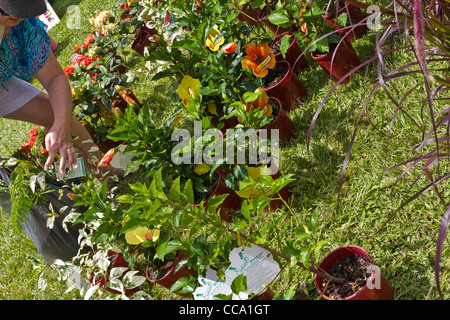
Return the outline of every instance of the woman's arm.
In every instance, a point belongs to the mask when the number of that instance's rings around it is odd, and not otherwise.
[[[42,68],[37,72],[35,76],[40,82],[48,93],[53,112],[53,115],[49,114],[48,116],[53,118],[53,123],[46,136],[45,142],[49,155],[44,167],[47,171],[54,160],[57,153],[61,156],[60,167],[60,173],[64,172],[65,167],[72,168],[76,162],[76,156],[72,141],[72,130],[71,126],[72,120],[72,99],[70,85],[66,76],[52,52],[50,54]]]

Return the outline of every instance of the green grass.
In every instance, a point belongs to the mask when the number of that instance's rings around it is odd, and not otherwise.
[[[388,126],[396,109],[380,89],[375,95],[358,125],[358,133],[344,178],[339,214],[336,210],[339,180],[346,153],[360,113],[362,102],[372,88],[376,74],[372,68],[367,79],[362,72],[355,77],[350,84],[339,87],[326,104],[317,121],[311,137],[309,154],[307,148],[308,130],[316,110],[332,86],[325,73],[309,58],[309,66],[299,77],[307,85],[308,95],[299,105],[298,109],[288,112],[298,128],[296,136],[282,150],[281,172],[294,174],[297,180],[291,184],[293,210],[302,222],[306,220],[314,208],[320,209],[319,235],[321,239],[328,240],[328,244],[318,258],[340,246],[350,244],[360,245],[370,253],[394,289],[397,299],[414,300],[439,299],[434,279],[434,262],[436,241],[441,219],[444,209],[433,192],[429,192],[403,208],[399,213],[395,212],[403,199],[419,189],[407,190],[419,172],[412,172],[392,191],[393,182],[401,171],[397,170],[382,178],[383,172],[393,165],[414,156],[413,146],[422,139],[417,129],[404,114],[398,115],[387,147]],[[40,258],[31,242],[22,234],[15,234],[8,225],[6,214],[2,213],[0,221],[0,263],[4,271],[0,278],[0,299],[68,299],[77,298],[77,294],[64,295],[65,284],[57,280],[51,281],[47,290],[41,292],[37,286],[37,280],[24,277],[22,272],[31,273],[34,258]],[[56,55],[61,64],[65,66],[74,46],[84,40],[86,34],[90,31],[88,23],[82,23],[82,29],[69,30],[66,25],[65,8],[73,4],[80,4],[84,13],[84,19],[97,9],[110,8],[115,1],[77,0],[57,0],[53,5],[63,21],[49,33],[60,44]],[[150,81],[151,75],[145,71],[144,65],[137,63],[131,69],[139,78],[132,85],[141,102],[150,104],[160,119],[165,117],[169,102],[165,93],[171,89],[172,83],[162,80],[155,84]],[[294,267],[284,271],[279,280],[274,285],[274,289],[282,291],[293,285],[298,285],[299,297],[303,299],[317,299],[318,295],[314,288],[312,275]],[[0,147],[1,155],[6,157],[26,139],[29,125],[18,125],[1,119],[0,129],[8,139],[3,139]],[[419,102],[424,96],[415,94],[405,101],[404,107],[419,124],[424,122]],[[373,53],[374,35],[370,34],[354,43],[355,48],[363,61]],[[449,291],[449,250],[446,245],[442,257],[442,287],[446,299],[450,298]],[[417,77],[399,78],[388,87],[398,90],[397,99],[401,98],[414,83],[421,80]],[[147,284],[145,288],[157,299],[177,299],[163,289]],[[406,64],[408,56],[397,54],[389,68]],[[294,226],[284,224],[281,231],[289,235]],[[427,184],[427,179],[422,178],[420,186]],[[443,104],[435,106],[439,109],[447,106]]]

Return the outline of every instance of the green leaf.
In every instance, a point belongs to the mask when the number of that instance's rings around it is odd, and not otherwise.
[[[231,289],[234,294],[239,295],[240,292],[247,292],[247,277],[243,274],[241,274],[234,278],[231,284]]]
[[[191,180],[189,179],[185,184],[184,188],[184,192],[183,194],[185,198],[188,203],[193,204],[195,204],[194,193],[193,185]]]
[[[194,292],[195,288],[195,282],[190,279],[191,278],[186,277],[182,277],[175,282],[170,289],[170,292],[185,293],[190,293]]]
[[[250,218],[250,211],[248,207],[248,203],[245,199],[243,202],[242,200],[241,211],[241,212],[245,219],[250,220],[251,216]]]
[[[180,177],[177,177],[174,181],[171,188],[169,192],[168,198],[173,201],[179,202],[181,198],[180,185]]]
[[[282,38],[280,46],[280,50],[284,59],[286,58],[286,53],[290,45],[290,41],[291,35],[286,35]]]
[[[276,25],[280,25],[289,22],[289,17],[286,12],[282,9],[278,9],[280,10],[273,11],[268,17],[269,21],[272,23]]]
[[[344,13],[340,14],[338,18],[338,22],[339,26],[344,27],[347,25],[347,13]]]
[[[312,247],[304,247],[300,249],[300,252],[298,256],[299,261],[308,268],[310,265],[310,257],[312,249]]]
[[[309,221],[308,222],[308,229],[312,232],[314,233],[315,232],[317,228],[318,216],[318,209],[315,209]]]
[[[159,239],[158,244],[156,248],[156,253],[155,258],[159,258],[160,260],[164,260],[164,258],[167,252],[167,248],[170,238],[170,236],[169,235],[165,235]]]
[[[133,200],[133,196],[132,196],[128,194],[124,194],[119,196],[118,195],[117,200],[121,203],[131,203]]]

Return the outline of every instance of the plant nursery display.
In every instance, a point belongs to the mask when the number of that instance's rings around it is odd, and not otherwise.
[[[295,299],[350,300],[391,300],[404,298],[394,272],[379,251],[398,251],[406,256],[395,240],[370,241],[371,229],[360,238],[352,238],[353,228],[373,228],[363,219],[372,208],[384,218],[397,199],[368,201],[343,189],[345,183],[355,184],[357,172],[364,172],[364,179],[378,180],[367,167],[352,166],[351,152],[361,129],[369,136],[381,133],[389,138],[406,135],[402,129],[393,129],[396,117],[404,116],[419,133],[405,144],[416,156],[391,165],[379,180],[392,173],[399,176],[372,187],[370,193],[385,186],[417,192],[402,199],[398,211],[432,189],[445,212],[436,234],[435,275],[439,297],[444,297],[440,275],[448,281],[448,266],[442,261],[450,212],[443,182],[448,178],[448,110],[450,39],[448,0],[395,1],[373,5],[356,1],[174,0],[117,0],[113,7],[89,13],[89,29],[72,49],[64,70],[72,90],[73,114],[86,127],[97,147],[105,153],[104,159],[91,159],[96,168],[127,158],[122,174],[113,185],[109,176],[99,179],[90,170],[74,177],[73,170],[63,177],[42,169],[48,152],[43,147],[45,128],[33,127],[25,143],[1,163],[2,170],[11,170],[9,185],[2,186],[11,197],[10,219],[17,230],[35,204],[49,207],[49,220],[78,228],[77,253],[70,259],[55,259],[56,271],[77,276],[68,286],[79,288],[85,299],[166,299],[225,300],[238,299],[261,300]],[[46,196],[57,183],[61,196],[69,198],[72,204],[56,213]],[[341,211],[355,201],[362,217],[347,217],[340,230],[327,230],[325,221],[341,224]],[[398,100],[397,96],[403,86],[390,83],[403,77],[419,82]],[[425,187],[400,186],[401,179],[419,174],[413,185],[427,179]],[[382,120],[370,117],[369,109],[385,108]],[[382,92],[388,96],[389,107],[378,105]],[[370,24],[379,12],[382,18],[378,30]],[[421,110],[411,115],[407,107],[420,103]],[[406,66],[396,66],[397,55],[409,61]],[[354,90],[368,92],[359,103]],[[387,152],[380,156],[386,162],[397,158]],[[357,156],[355,161],[372,162],[369,156]],[[331,240],[334,233],[344,232],[339,242]],[[328,148],[328,141],[337,141],[340,147]],[[371,138],[357,148],[371,147]],[[411,104],[407,99],[416,94],[419,100]],[[319,125],[324,130],[311,142]],[[320,187],[309,182],[313,179],[322,180]],[[310,106],[316,97],[323,97],[317,105]],[[353,124],[353,133],[341,123]],[[330,210],[335,204],[338,209],[334,217]],[[336,187],[327,185],[335,178]]]

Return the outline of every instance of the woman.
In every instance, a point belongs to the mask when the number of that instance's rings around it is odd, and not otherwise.
[[[76,149],[85,160],[87,166],[92,168],[96,166],[89,164],[89,149],[95,146],[93,142],[85,142],[92,139],[88,132],[78,120],[72,115],[72,100],[70,86],[66,76],[50,49],[50,40],[45,30],[45,25],[36,17],[47,11],[45,0],[0,0],[0,35],[2,39],[0,47],[0,117],[28,122],[42,126],[47,129],[45,144],[49,154],[43,170],[48,170],[58,154],[60,155],[60,175],[64,172],[65,168],[72,168],[76,163],[77,154],[72,142],[72,134],[77,137],[76,142]],[[37,78],[47,92],[48,95],[26,81],[33,77]],[[121,170],[108,165],[100,169],[103,171],[118,175]],[[100,161],[102,154],[98,151],[93,153]]]

